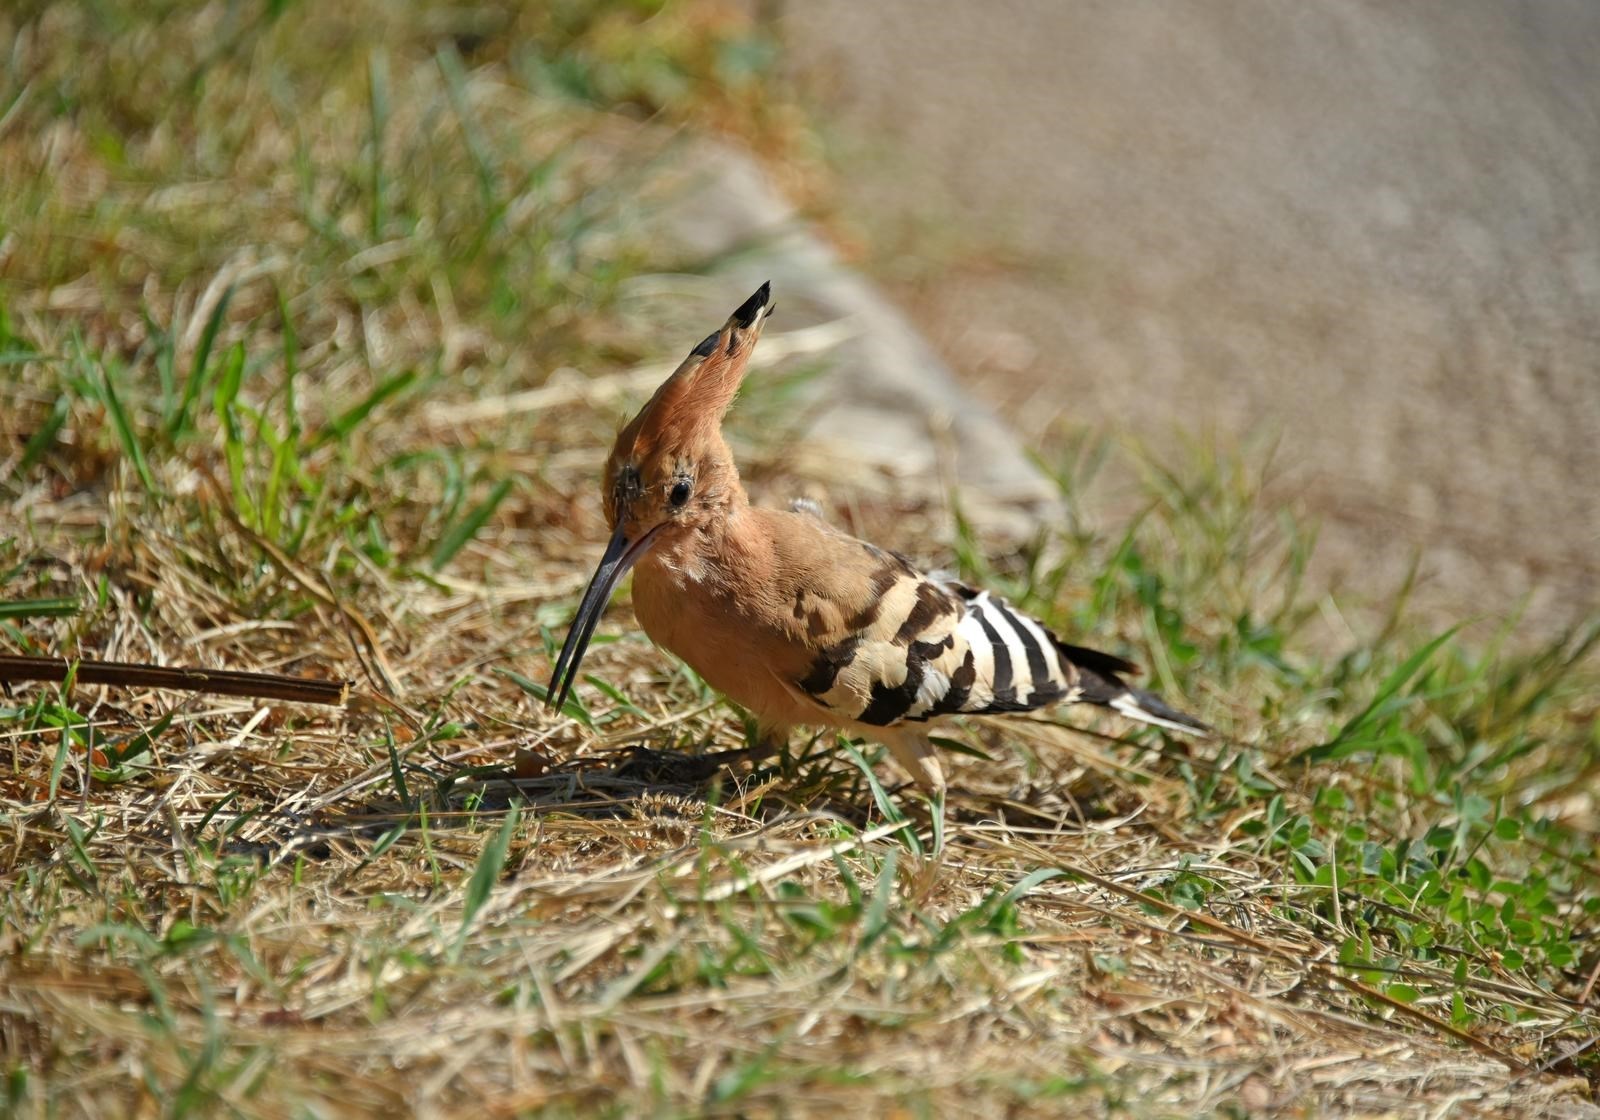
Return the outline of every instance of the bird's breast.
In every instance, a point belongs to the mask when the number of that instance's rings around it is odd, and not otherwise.
[[[782,683],[799,678],[797,672],[809,659],[810,653],[759,611],[759,598],[715,578],[692,578],[683,566],[648,557],[635,568],[633,601],[636,618],[651,640],[683,660],[711,686],[756,715],[764,725],[784,725],[817,722],[817,712]]]

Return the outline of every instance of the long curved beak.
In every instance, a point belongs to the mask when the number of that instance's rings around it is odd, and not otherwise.
[[[638,540],[631,542],[627,539],[623,524],[619,524],[613,534],[597,569],[587,587],[556,663],[546,698],[547,706],[557,709],[564,707],[583,657],[606,605],[617,583],[647,550],[659,526],[643,534]]]

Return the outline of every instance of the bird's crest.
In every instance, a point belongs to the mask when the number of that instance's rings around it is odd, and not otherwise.
[[[729,317],[723,327],[700,342],[618,436],[611,455],[612,465],[643,462],[665,451],[684,451],[712,444],[720,431],[721,420],[734,399],[763,326],[775,307],[770,301],[770,283],[765,283]]]

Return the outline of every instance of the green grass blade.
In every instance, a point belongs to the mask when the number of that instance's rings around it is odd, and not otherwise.
[[[149,308],[145,307],[141,311],[147,336],[155,341],[152,363],[156,373],[161,402],[171,402],[177,393],[176,366],[176,356],[177,338],[174,330],[164,328],[153,316]],[[165,404],[162,421],[166,420]]]
[[[883,936],[890,926],[889,912],[894,893],[898,863],[897,849],[889,848],[886,852],[876,884],[863,912],[862,923],[863,932],[858,951],[868,948]]]
[[[381,47],[368,54],[368,80],[371,154],[369,166],[369,236],[374,244],[382,240],[385,223],[386,195],[383,156],[384,143],[390,111],[389,92],[388,59],[386,52]]]
[[[267,447],[271,456],[271,463],[264,492],[258,505],[258,514],[263,534],[270,540],[278,541],[284,518],[284,496],[289,479],[295,474],[297,464],[296,443],[292,438],[282,438],[267,425],[264,418],[258,418],[257,436]]]
[[[414,802],[405,777],[402,763],[391,725],[385,725],[385,739],[392,782],[405,810],[409,813],[413,811]]]
[[[137,474],[148,493],[155,493],[157,488],[142,446],[134,430],[131,420],[116,391],[110,369],[101,366],[99,387],[101,398],[118,438],[125,452],[133,463]]]
[[[922,845],[914,827],[902,810],[896,805],[881,783],[872,767],[858,748],[851,742],[841,739],[846,754],[864,775],[879,811],[887,822],[903,825],[895,834],[908,850],[919,856],[923,855]]]
[[[79,662],[75,660],[69,664],[66,677],[58,689],[63,702],[56,708],[61,714],[58,748],[52,763],[48,786],[48,799],[52,804],[56,801],[67,758],[73,740],[72,726],[79,717],[65,706],[65,700],[70,694],[75,683]]]
[[[1375,721],[1381,710],[1422,668],[1444,644],[1450,640],[1461,627],[1457,624],[1438,635],[1414,652],[1383,681],[1373,699],[1354,717],[1345,723],[1328,742],[1301,752],[1293,761],[1315,762],[1338,756],[1338,752],[1359,740]]]
[[[94,781],[109,784],[121,783],[132,779],[148,769],[148,763],[144,759],[156,741],[171,725],[175,717],[175,712],[169,712],[151,726],[123,740],[103,748],[106,764],[103,768],[94,764],[94,753],[92,749],[86,752],[90,775]]]
[[[4,602],[0,602],[0,619],[24,619],[36,617],[61,617],[75,615],[81,607],[77,598],[56,597]]]
[[[543,702],[549,702],[549,692],[546,687],[512,670],[504,668],[495,668],[495,673],[511,681],[526,692]],[[575,720],[590,730],[596,729],[593,718],[576,696],[571,695],[561,710],[563,714]]]
[[[462,919],[450,956],[452,962],[458,961],[474,921],[491,894],[504,866],[510,843],[520,822],[520,811],[517,803],[512,803],[500,828],[484,847],[465,892]]]
[[[234,505],[243,523],[259,529],[259,524],[245,478],[245,438],[236,407],[237,398],[242,386],[245,357],[243,344],[235,342],[222,362],[213,395],[213,408],[221,426],[224,442],[224,457],[227,465]]]
[[[313,438],[311,444],[313,448],[329,442],[342,441],[360,426],[381,404],[410,387],[417,378],[416,370],[408,370],[381,381],[367,396],[324,426]]]
[[[929,735],[929,740],[933,745],[952,752],[987,762],[993,763],[997,760],[992,755],[973,745],[950,737]]]
[[[85,883],[92,885],[98,883],[99,875],[94,859],[90,856],[87,845],[91,837],[85,833],[77,821],[69,816],[64,819],[68,840],[69,857],[82,869]]]
[[[512,482],[508,479],[498,482],[488,497],[447,530],[434,549],[430,562],[431,569],[435,572],[442,570],[450,561],[480,530],[511,490]]]
[[[48,451],[66,420],[70,410],[70,398],[64,394],[57,397],[43,422],[26,443],[22,457],[16,469],[16,476],[21,477]]]
[[[169,728],[176,714],[170,711],[149,727],[106,751],[108,758],[118,764],[127,762],[140,757],[149,751],[157,738]]]
[[[290,443],[297,443],[301,432],[301,421],[299,417],[296,383],[299,371],[299,356],[298,337],[285,295],[280,288],[275,287],[275,296],[279,313],[284,371],[284,383],[283,387],[286,430]]]
[[[457,118],[477,178],[481,204],[486,211],[494,210],[495,184],[495,170],[487,142],[472,111],[466,89],[466,75],[461,56],[448,41],[437,53],[437,61],[452,109]]]
[[[235,285],[228,284],[212,310],[204,327],[179,400],[173,404],[167,418],[167,432],[169,436],[176,436],[193,428],[191,412],[204,384],[211,353],[235,291]]]
[[[64,772],[66,761],[71,745],[71,736],[68,729],[62,727],[56,752],[52,762],[48,783],[48,801],[54,803],[57,799],[60,782]]]
[[[1006,904],[1014,904],[1036,887],[1047,881],[1057,878],[1066,877],[1071,874],[1062,868],[1038,868],[1026,875],[1007,891],[1002,900]]]
[[[648,714],[633,703],[621,689],[600,677],[596,675],[585,673],[583,679],[618,705],[622,710],[644,719],[649,719]]]
[[[242,343],[235,343],[229,350],[213,393],[213,408],[223,425],[225,437],[238,443],[243,438],[233,410],[243,383],[244,351]]]

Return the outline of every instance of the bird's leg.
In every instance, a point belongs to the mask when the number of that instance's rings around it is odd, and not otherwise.
[[[909,772],[914,784],[928,797],[933,841],[932,857],[936,860],[942,858],[945,829],[944,825],[946,781],[940,759],[934,747],[923,734],[909,731],[883,733],[880,738],[902,768]]]
[[[883,731],[878,737],[902,768],[907,771],[915,784],[931,798],[942,797],[946,784],[941,761],[934,746],[923,735],[909,731]]]

